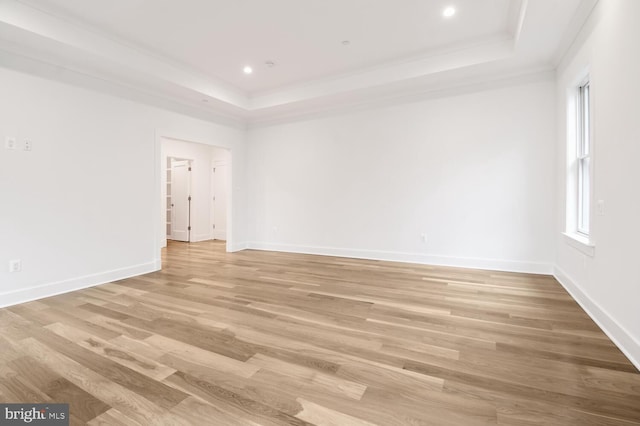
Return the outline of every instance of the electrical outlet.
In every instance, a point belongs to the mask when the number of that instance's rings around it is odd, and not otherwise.
[[[25,151],[31,151],[32,149],[32,141],[28,139],[26,139],[24,140],[23,149]]]
[[[422,243],[426,243],[427,241],[427,235],[426,233],[422,233],[420,236]]]
[[[9,150],[16,150],[17,148],[17,141],[15,137],[6,137],[5,140],[5,148]]]
[[[18,259],[16,260],[10,260],[9,263],[9,272],[11,273],[20,272],[22,268],[21,261],[22,260]]]
[[[605,212],[605,205],[604,200],[598,200],[596,205],[597,213],[598,216],[604,216]]]

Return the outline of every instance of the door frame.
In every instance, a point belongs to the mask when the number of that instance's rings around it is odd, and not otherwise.
[[[225,235],[225,241],[228,241],[229,219],[228,215],[229,213],[229,192],[230,188],[229,181],[229,171],[230,169],[228,160],[219,160],[213,162],[212,166],[214,169],[223,165],[226,169],[225,190],[225,196],[227,197],[226,202],[225,208],[227,216],[226,218]],[[212,230],[212,239],[216,240],[216,230],[212,228],[216,221],[215,214],[215,202],[212,198],[210,201],[210,226]],[[210,173],[210,186],[213,192],[214,183],[215,179],[215,173]]]
[[[205,145],[229,151],[227,182],[227,232],[226,251],[230,252],[242,249],[236,248],[233,227],[234,196],[233,177],[234,153],[233,148],[213,139],[209,134],[195,134],[165,129],[155,129],[154,164],[155,197],[156,201],[154,210],[152,214],[152,220],[154,231],[154,259],[156,268],[161,269],[161,260],[162,248],[167,246],[166,231],[166,170],[162,163],[166,160],[162,142],[165,139],[173,139]]]

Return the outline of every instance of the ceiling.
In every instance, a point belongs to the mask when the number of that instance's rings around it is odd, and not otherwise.
[[[94,78],[214,114],[220,114],[246,121],[270,120],[350,104],[492,79],[553,69],[595,4],[594,0],[190,0],[0,0],[0,65],[33,68],[48,66]],[[443,17],[444,8],[451,6],[456,9],[455,16]],[[253,67],[253,74],[242,73],[245,66]]]

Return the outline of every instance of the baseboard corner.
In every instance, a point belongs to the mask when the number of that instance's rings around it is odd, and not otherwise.
[[[623,353],[636,368],[640,371],[640,343],[611,315],[586,293],[581,288],[563,269],[555,264],[553,274],[556,279],[599,327]]]
[[[228,244],[227,247],[227,251],[230,252],[237,252],[245,250],[250,248],[250,244],[246,242],[242,242],[240,243]]]

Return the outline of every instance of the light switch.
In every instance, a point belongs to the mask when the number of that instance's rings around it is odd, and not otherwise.
[[[16,150],[17,146],[17,141],[15,137],[6,137],[5,140],[5,148],[9,150]]]
[[[9,261],[9,271],[10,273],[21,272],[22,268],[21,260],[19,259],[15,259],[17,260],[13,260]]]
[[[598,200],[596,205],[597,215],[600,216],[604,216],[604,207],[605,209],[604,203],[605,205],[604,200]]]

